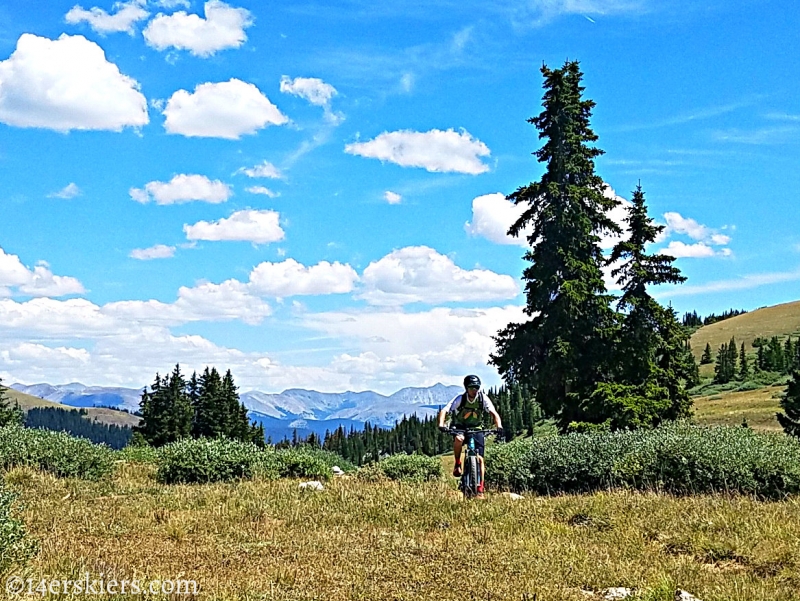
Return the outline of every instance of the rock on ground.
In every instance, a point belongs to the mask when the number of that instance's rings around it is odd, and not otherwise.
[[[309,481],[300,483],[299,488],[307,490],[320,491],[324,490],[324,487],[322,483],[318,481]]]
[[[675,594],[675,601],[701,601],[701,600],[689,593],[685,591],[678,589]]]

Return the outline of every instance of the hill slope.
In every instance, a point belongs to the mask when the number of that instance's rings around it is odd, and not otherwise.
[[[713,353],[723,344],[729,342],[732,336],[736,339],[737,345],[744,342],[747,350],[751,350],[751,343],[757,337],[761,336],[765,337],[795,335],[800,334],[800,301],[791,302],[763,308],[705,326],[697,330],[691,337],[691,344],[694,355],[699,360],[707,343],[710,344]]]
[[[90,407],[85,409],[87,413],[87,419],[110,425],[125,426],[131,427],[138,424],[140,420],[137,416],[121,411],[105,408]],[[72,410],[77,410],[76,408],[47,400],[9,388],[5,388],[5,393],[12,403],[17,402],[22,409],[26,411],[32,408],[58,408]]]

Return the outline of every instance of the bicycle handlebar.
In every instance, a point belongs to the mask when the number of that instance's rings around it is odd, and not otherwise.
[[[475,434],[479,433],[488,434],[498,434],[502,432],[502,429],[474,429],[452,428],[448,428],[446,433],[453,435],[460,434]]]

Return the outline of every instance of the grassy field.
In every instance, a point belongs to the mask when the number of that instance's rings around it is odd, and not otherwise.
[[[694,418],[699,424],[716,425],[740,425],[744,418],[750,427],[761,430],[778,431],[783,431],[775,416],[776,412],[781,411],[778,397],[784,390],[785,386],[771,386],[752,391],[734,392],[726,392],[715,395],[694,398]]]
[[[111,409],[91,407],[86,409],[87,413],[87,419],[110,425],[125,426],[131,427],[138,424],[140,420],[138,417],[128,413]],[[26,411],[32,408],[58,408],[72,410],[77,410],[77,408],[50,401],[34,396],[23,393],[10,388],[4,388],[5,393],[12,403],[17,402],[22,409]]]
[[[728,343],[733,335],[738,344],[745,343],[748,353],[752,350],[750,345],[757,336],[768,337],[776,336],[783,337],[790,335],[797,336],[800,332],[800,301],[788,303],[763,308],[753,311],[700,328],[691,336],[691,347],[698,362],[707,343],[711,345],[713,353],[724,343]]]
[[[153,481],[150,466],[123,463],[113,481],[100,484],[58,479],[30,469],[16,469],[5,475],[7,483],[20,492],[26,507],[23,516],[32,534],[41,541],[41,550],[23,576],[80,579],[86,571],[94,578],[193,579],[201,585],[201,599],[227,601],[282,600],[488,600],[587,601],[585,592],[616,586],[636,587],[642,600],[672,601],[675,588],[687,589],[704,601],[779,601],[797,599],[800,588],[800,503],[796,500],[771,503],[719,496],[688,498],[618,492],[580,496],[528,497],[516,502],[494,492],[484,501],[463,502],[450,480],[417,486],[392,483],[366,484],[350,478],[331,481],[323,492],[301,492],[296,481],[261,481],[199,486],[162,486]],[[43,598],[74,599],[63,595]]]

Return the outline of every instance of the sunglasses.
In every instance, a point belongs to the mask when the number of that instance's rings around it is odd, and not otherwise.
[[[471,390],[478,390],[481,388],[478,386],[468,386],[467,388]]]

